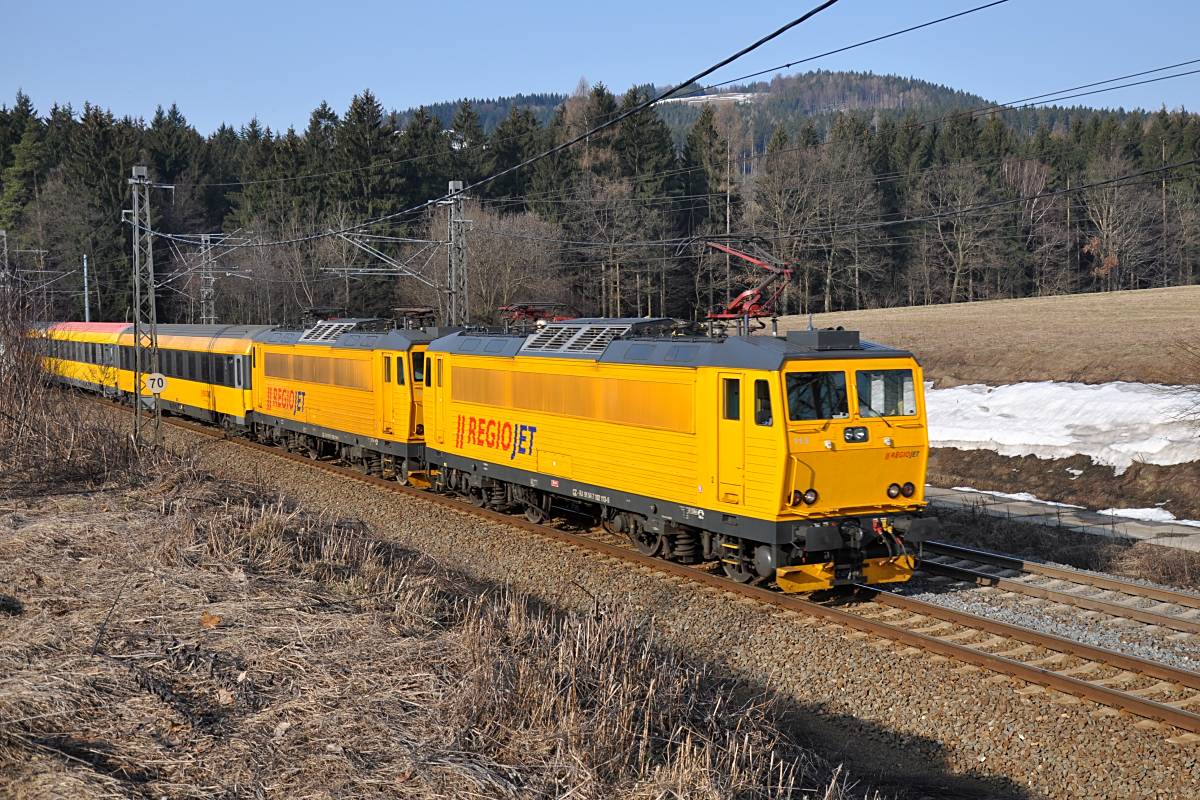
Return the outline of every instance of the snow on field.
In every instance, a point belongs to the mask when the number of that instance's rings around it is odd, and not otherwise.
[[[1152,522],[1166,522],[1196,527],[1200,527],[1200,521],[1194,520],[1184,520],[1176,519],[1173,514],[1162,508],[1156,507],[1152,508],[1113,508],[1100,510],[1096,513],[1105,515],[1128,518]]]
[[[926,401],[932,446],[992,450],[1006,456],[1034,455],[1043,458],[1063,458],[1083,453],[1099,464],[1114,467],[1119,475],[1135,461],[1167,466],[1200,459],[1200,423],[1190,418],[1200,395],[1200,386],[1183,388],[1124,382],[1093,385],[1061,382],[1028,382],[994,387],[978,384],[927,390]]]
[[[970,487],[954,486],[953,491],[970,492],[992,496],[1002,499],[1037,503],[1052,506],[1077,509],[1084,508],[1081,506],[1054,501],[1044,500],[1028,492],[1007,493],[1003,492],[977,489]]]

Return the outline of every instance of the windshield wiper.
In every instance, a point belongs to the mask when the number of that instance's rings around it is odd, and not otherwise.
[[[859,398],[860,406],[864,406],[876,416],[874,418],[882,419],[889,428],[893,427],[889,420],[875,409],[867,402]]]

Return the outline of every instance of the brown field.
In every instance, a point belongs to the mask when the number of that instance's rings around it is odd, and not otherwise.
[[[831,313],[814,315],[813,324],[818,327],[840,326],[860,330],[865,338],[912,350],[925,368],[926,376],[941,387],[970,383],[1004,384],[1030,380],[1057,380],[1096,383],[1119,380],[1174,384],[1200,383],[1200,366],[1181,349],[1185,343],[1200,343],[1200,286],[1183,287]],[[792,316],[780,318],[780,330],[807,328],[808,317]]]

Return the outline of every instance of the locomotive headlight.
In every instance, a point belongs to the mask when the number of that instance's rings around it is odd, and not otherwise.
[[[816,490],[811,488],[803,493],[803,501],[808,505],[813,505],[819,500],[819,496]]]
[[[899,484],[893,483],[888,486],[886,491],[889,498],[894,499],[900,496],[902,489]]]
[[[910,498],[914,495],[916,486],[910,482],[906,482],[901,488],[901,492],[905,498]]]
[[[790,502],[791,505],[800,505],[803,501],[803,493],[798,490],[794,490],[792,494]]]
[[[423,424],[417,424],[415,427],[415,433],[419,436],[424,434],[424,428]]]
[[[867,427],[855,426],[853,427],[848,427],[844,429],[844,441],[848,443],[859,443],[867,441],[869,436]]]

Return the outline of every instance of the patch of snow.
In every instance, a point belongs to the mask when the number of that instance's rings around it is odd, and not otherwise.
[[[1065,471],[1073,476],[1072,479],[1073,480],[1077,478],[1083,474],[1083,470],[1079,469],[1070,468],[1066,468]]]
[[[1120,475],[1135,461],[1159,465],[1171,465],[1200,460],[1200,430],[1192,416],[1200,387],[1171,387],[1122,381],[1096,385],[1047,381],[1021,383],[994,387],[978,384],[928,390],[926,400],[931,446],[990,450],[1009,456],[1033,455],[1042,458],[1064,458],[1079,454],[1089,456],[1095,463],[1113,467]]]
[[[1028,492],[1007,493],[1003,492],[976,489],[971,487],[956,486],[951,488],[955,491],[970,492],[998,497],[999,498],[1018,501],[1031,502],[1052,506],[1081,509],[1084,507],[1075,505],[1059,502],[1044,500]]]
[[[1200,527],[1200,520],[1177,520],[1172,513],[1161,507],[1153,508],[1113,508],[1100,510],[1096,513],[1105,515],[1121,517],[1151,522],[1171,523],[1196,527]]]

